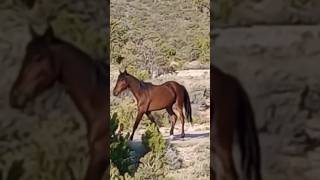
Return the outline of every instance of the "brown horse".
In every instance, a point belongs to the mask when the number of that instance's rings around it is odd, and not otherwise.
[[[211,176],[214,177],[213,171],[216,171],[218,176],[217,180],[238,180],[240,176],[247,180],[261,180],[260,163],[260,146],[255,124],[254,115],[248,96],[238,81],[233,77],[224,73],[215,67],[214,66],[210,68],[212,73],[211,85],[213,102],[214,102],[213,117],[211,124],[211,148],[214,154],[211,157]],[[240,148],[241,162],[241,175],[239,176],[236,171],[233,153],[233,143],[237,140]],[[216,163],[216,159],[220,164],[219,169],[212,169]]]
[[[20,72],[10,92],[10,103],[13,108],[23,109],[29,101],[33,100],[40,94],[54,85],[55,81],[61,83],[76,105],[85,118],[88,132],[87,136],[88,140],[90,160],[85,179],[88,180],[102,180],[103,177],[109,164],[108,144],[109,144],[107,136],[108,132],[108,114],[107,93],[109,92],[107,86],[107,67],[93,60],[86,54],[74,46],[55,37],[52,27],[49,26],[43,35],[39,35],[30,27],[32,39],[27,45],[26,50],[26,54],[24,58]]]
[[[185,112],[187,119],[192,123],[191,111],[191,107],[189,95],[185,87],[181,85],[174,81],[169,81],[164,83],[160,85],[154,85],[150,83],[144,82],[131,75],[125,70],[124,72],[118,72],[120,73],[113,91],[114,96],[118,96],[121,92],[128,88],[133,94],[136,99],[138,108],[138,113],[134,124],[132,133],[129,140],[132,140],[136,129],[140,121],[145,113],[152,123],[156,123],[154,118],[150,112],[159,110],[166,109],[170,117],[171,122],[170,137],[173,138],[173,133],[175,124],[178,116],[181,122],[182,129],[181,132],[181,138],[185,137],[184,128],[184,122],[183,105],[185,108]]]

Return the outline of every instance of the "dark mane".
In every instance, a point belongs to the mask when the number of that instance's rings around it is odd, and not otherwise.
[[[83,56],[87,58],[86,59],[92,63],[94,68],[95,68],[98,83],[102,83],[106,84],[106,82],[108,74],[108,65],[105,58],[104,60],[100,59],[95,60],[91,58],[88,54],[81,49],[74,45],[68,42],[58,38],[54,38],[53,41],[54,44],[60,44],[65,45],[70,47],[77,52]]]
[[[81,54],[81,56],[83,56],[92,61],[94,60],[84,51],[80,48],[71,43],[56,37],[54,37],[51,43],[54,44],[64,45],[71,48],[79,54]]]
[[[142,80],[140,80],[140,85],[141,89],[145,90],[152,86],[153,84],[149,82],[145,82]]]
[[[142,90],[146,90],[153,85],[153,84],[149,82],[145,82],[142,80],[141,80],[134,76],[128,73],[127,75],[135,80],[139,82],[139,86]]]

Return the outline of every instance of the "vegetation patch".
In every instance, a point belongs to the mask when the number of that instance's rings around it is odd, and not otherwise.
[[[118,122],[118,117],[116,113],[113,115],[111,119],[111,129],[110,127],[111,132],[110,155],[110,160],[113,167],[114,165],[114,173],[117,174],[123,175],[126,173],[132,175],[134,171],[134,167],[132,155],[133,151],[130,147],[128,141],[129,133],[125,136],[116,133],[117,130],[119,125]]]
[[[118,114],[114,113],[111,119],[111,160],[111,166],[110,175],[111,179],[122,180],[143,180],[148,179],[152,180],[157,179],[170,179],[165,176],[168,174],[168,168],[166,159],[165,155],[167,144],[160,133],[157,128],[154,124],[150,124],[147,126],[145,134],[142,137],[142,144],[150,151],[142,157],[139,161],[139,165],[135,165],[133,159],[133,150],[130,148],[128,140],[129,134],[124,136],[116,133],[119,125]]]
[[[120,103],[115,106],[111,107],[111,113],[113,114],[117,114],[117,118],[116,118],[119,124],[121,124],[123,127],[124,131],[127,131],[132,128],[136,116],[137,110],[136,104],[132,101],[134,101],[131,97],[127,96],[125,97],[124,97],[121,103]]]

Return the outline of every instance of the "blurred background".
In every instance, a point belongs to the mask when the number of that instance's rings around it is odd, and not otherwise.
[[[320,102],[320,78],[319,74],[320,42],[320,19],[319,12],[320,2],[313,0],[261,0],[257,1],[249,0],[217,0],[212,3],[214,16],[213,25],[213,58],[212,62],[226,72],[230,73],[240,80],[250,97],[255,113],[259,133],[262,155],[262,172],[265,180],[283,180],[287,179],[296,180],[315,180],[320,178],[320,164],[319,160],[320,154],[320,116],[319,112]]]
[[[63,179],[64,180],[83,179],[87,166],[87,151],[88,153],[85,122],[82,117],[67,94],[63,91],[63,87],[57,85],[52,89],[48,91],[38,98],[35,102],[22,112],[9,107],[9,92],[13,82],[17,76],[25,51],[25,47],[31,38],[28,27],[30,25],[41,35],[47,26],[47,22],[51,23],[57,37],[69,42],[73,44],[90,55],[93,58],[102,61],[106,61],[107,54],[106,49],[109,44],[106,43],[107,5],[107,1],[97,0],[58,0],[54,1],[46,0],[2,0],[0,3],[0,73],[1,71],[0,81],[0,179],[9,180],[28,180],[32,179],[51,180]]]

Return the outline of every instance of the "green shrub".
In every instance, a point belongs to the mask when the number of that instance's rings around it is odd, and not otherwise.
[[[114,113],[111,119],[111,146],[110,144],[111,152],[111,162],[110,175],[111,179],[120,180],[146,180],[150,179],[155,180],[159,179],[160,180],[166,179],[170,180],[166,176],[168,172],[168,169],[166,165],[165,150],[167,145],[161,134],[158,130],[156,126],[152,123],[147,126],[145,133],[142,137],[142,141],[143,145],[147,147],[148,150],[151,150],[145,156],[140,159],[140,162],[137,168],[133,165],[132,156],[132,150],[128,144],[128,140],[129,133],[124,137],[115,133],[118,128],[119,120],[122,117],[118,117],[117,113]]]
[[[142,143],[151,151],[156,154],[163,155],[165,151],[166,145],[166,141],[158,130],[157,126],[153,123],[151,123],[146,129],[145,134],[142,135]]]
[[[162,154],[152,152],[147,153],[140,161],[140,164],[136,173],[135,174],[135,179],[140,180],[158,180],[169,179],[165,177],[167,176],[168,170],[166,167],[166,163],[165,159]]]
[[[136,26],[135,21],[127,21],[121,18],[116,19],[111,19],[111,56],[112,58],[111,63],[120,65],[121,68],[127,67],[127,69],[130,69],[132,74],[136,76],[140,79],[145,80],[150,78],[154,71],[166,72],[172,69],[180,68],[182,65],[182,58],[177,57],[177,48],[169,44],[165,39],[161,39],[162,35],[152,32],[146,32],[142,29]]]
[[[111,162],[110,173],[110,179],[115,180],[134,180],[134,178],[127,173],[126,173],[123,175],[121,175],[119,169],[112,163]]]
[[[155,124],[152,123],[147,126],[145,133],[142,136],[142,142],[145,147],[149,150],[150,150],[144,157],[140,159],[140,163],[136,173],[135,174],[135,179],[140,180],[145,180],[170,179],[166,177],[168,173],[168,168],[165,156],[165,152],[167,144],[165,140],[161,134],[158,130]]]
[[[147,70],[140,70],[133,66],[128,66],[127,69],[128,73],[132,74],[133,75],[139,79],[141,80],[145,80],[150,79],[151,75],[150,74]]]
[[[197,55],[200,62],[206,64],[206,63],[210,63],[210,39],[209,35],[201,34],[194,38],[194,47],[197,51]]]
[[[120,20],[122,19],[112,19],[111,17],[111,23],[110,21],[111,26],[110,35],[110,40],[111,48],[110,46],[111,54],[111,63],[116,63],[120,64],[123,58],[124,58],[122,54],[122,50],[129,39],[128,31],[128,27]]]
[[[134,171],[134,166],[133,161],[131,156],[133,151],[130,147],[128,143],[128,139],[129,135],[128,133],[124,138],[122,135],[116,134],[116,131],[118,127],[118,118],[116,113],[114,113],[111,119],[111,126],[110,130],[111,134],[110,155],[110,161],[116,166],[119,171],[120,174],[122,175],[126,173],[132,174]]]
[[[137,113],[137,108],[136,104],[133,100],[132,97],[125,97],[120,104],[116,105],[117,106],[112,107],[111,111],[112,113],[116,113],[118,115],[117,119],[119,123],[123,125],[125,131],[131,130],[132,127]]]

